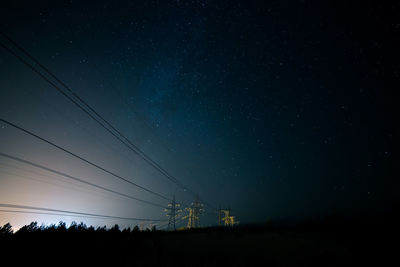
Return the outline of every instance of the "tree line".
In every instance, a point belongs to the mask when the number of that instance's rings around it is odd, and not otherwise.
[[[7,223],[0,227],[0,236],[5,237],[15,235],[24,235],[30,233],[100,233],[123,234],[130,234],[142,232],[137,225],[132,228],[130,227],[122,229],[116,224],[108,229],[106,226],[100,226],[96,227],[92,226],[88,226],[82,222],[78,223],[74,221],[68,227],[64,221],[60,221],[58,225],[54,224],[47,225],[39,225],[36,221],[22,227],[14,232],[11,224]],[[152,225],[151,229],[147,227],[144,232],[156,231],[156,227]]]

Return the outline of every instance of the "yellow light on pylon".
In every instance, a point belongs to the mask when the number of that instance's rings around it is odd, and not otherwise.
[[[235,217],[230,215],[230,211],[229,209],[227,210],[221,210],[222,213],[223,211],[224,217],[223,219],[222,217],[222,221],[223,221],[225,226],[233,226],[239,223],[235,221]]]

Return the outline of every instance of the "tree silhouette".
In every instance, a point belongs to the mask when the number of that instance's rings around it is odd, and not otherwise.
[[[6,223],[3,227],[0,227],[0,236],[11,236],[13,233],[12,227],[10,223]]]
[[[65,232],[67,231],[66,224],[65,222],[61,221],[60,221],[58,226],[57,227],[57,231],[60,232]]]
[[[116,224],[108,231],[114,234],[116,234],[120,233],[120,230],[118,224]]]
[[[34,222],[32,222],[28,225],[26,225],[20,228],[17,233],[19,234],[35,232],[39,230],[39,228],[36,221]]]
[[[129,235],[131,232],[131,230],[129,226],[128,228],[126,228],[122,230],[122,234],[127,235]]]

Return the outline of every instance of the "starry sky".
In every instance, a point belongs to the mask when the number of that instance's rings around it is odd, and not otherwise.
[[[399,4],[328,1],[167,1],[4,1],[0,13],[0,30],[28,51],[143,151],[185,185],[214,207],[229,207],[240,222],[248,223],[287,218],[315,218],[335,213],[350,215],[377,213],[389,208],[399,195],[400,185],[397,174],[398,153],[393,149],[398,137],[397,102],[393,92],[399,88],[400,69],[398,53],[400,28]],[[0,116],[139,184],[187,204],[195,200],[193,195],[174,184],[125,147],[51,86],[2,47],[0,53]],[[90,187],[0,155],[0,202],[110,215],[145,218],[166,218],[162,210]],[[128,194],[164,205],[166,201],[120,181],[76,159],[5,124],[0,122],[0,152],[32,162]],[[77,220],[81,218],[25,214],[0,213],[0,225],[9,221],[19,227],[33,220],[46,223]],[[120,223],[123,227],[131,222],[114,220],[84,219],[89,224],[100,225]],[[202,225],[214,225],[217,217],[207,213],[201,218]],[[13,45],[0,35],[0,41],[12,49]],[[212,212],[212,207],[204,206],[206,211]]]

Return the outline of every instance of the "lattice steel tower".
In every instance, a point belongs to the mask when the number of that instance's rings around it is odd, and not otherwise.
[[[168,226],[168,230],[172,230],[170,229],[176,230],[176,218],[180,215],[180,211],[181,211],[179,208],[180,204],[176,203],[175,199],[175,195],[173,195],[172,202],[168,204],[168,206],[165,210],[167,213],[168,211],[167,215],[169,218]]]
[[[219,207],[217,211],[218,219],[218,225],[221,226],[221,225],[228,226],[233,226],[239,224],[238,220],[237,222],[234,216],[231,216],[231,212],[230,208],[226,209],[221,209],[221,207]],[[224,215],[224,217],[221,216]]]
[[[191,207],[185,209],[188,211],[188,215],[183,218],[186,219],[187,217],[188,221],[187,228],[191,229],[192,228],[196,228],[200,226],[200,216],[203,210],[203,204],[199,202],[199,198],[197,196],[196,199],[191,205]]]
[[[234,216],[231,216],[230,212],[232,211],[229,209],[224,209],[226,210],[221,210],[224,215],[224,217],[222,219],[223,223],[224,221],[224,226],[233,226],[238,224],[239,222],[236,221]]]

